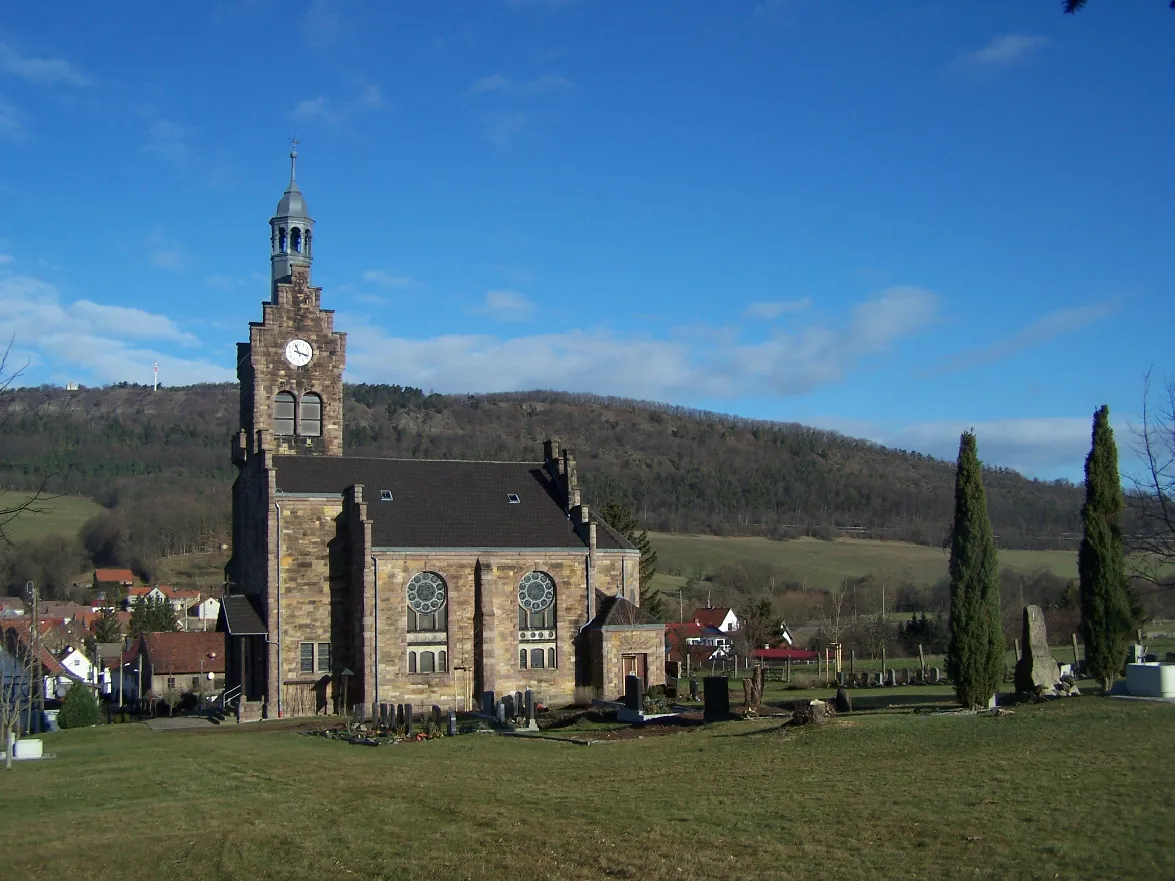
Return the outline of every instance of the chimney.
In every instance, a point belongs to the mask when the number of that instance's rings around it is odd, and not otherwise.
[[[562,452],[563,469],[568,510],[569,514],[580,505],[580,492],[578,483],[574,453],[565,448]]]
[[[545,463],[553,468],[557,468],[557,462],[560,457],[560,442],[556,439],[550,438],[545,440],[543,446]]]

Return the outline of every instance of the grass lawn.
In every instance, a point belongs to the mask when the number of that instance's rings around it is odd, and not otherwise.
[[[899,542],[847,539],[824,541],[808,538],[779,541],[755,537],[728,537],[651,533],[650,537],[658,555],[658,567],[663,571],[680,573],[678,580],[659,582],[657,586],[675,591],[684,581],[681,577],[712,571],[725,563],[761,562],[775,564],[818,590],[837,587],[847,578],[870,574],[894,581],[908,578],[918,584],[930,584],[947,575],[949,554],[941,549]],[[1047,570],[1067,578],[1077,577],[1076,553],[1071,551],[999,550],[1000,566],[1027,572]]]
[[[481,734],[409,745],[361,747],[299,735],[287,721],[194,732],[153,732],[138,723],[47,735],[45,748],[57,758],[0,772],[0,845],[6,877],[91,879],[334,878],[636,879],[919,878],[1175,878],[1171,825],[1175,815],[1175,706],[1088,697],[1016,708],[1010,717],[927,716],[899,710],[849,715],[821,728],[781,729],[777,720],[733,722],[666,736],[582,746]],[[930,688],[905,690],[935,700]]]
[[[20,542],[56,534],[75,535],[86,521],[100,512],[102,508],[90,499],[71,496],[53,496],[35,501],[30,509],[25,510],[4,526],[4,531],[13,542]],[[0,510],[13,508],[29,498],[29,493],[0,491]]]

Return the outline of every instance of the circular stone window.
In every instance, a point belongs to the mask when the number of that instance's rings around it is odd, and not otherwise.
[[[541,612],[550,606],[554,600],[555,588],[554,582],[547,574],[535,571],[529,573],[523,577],[519,585],[519,605],[529,612]]]
[[[411,609],[419,614],[429,614],[437,611],[445,604],[446,596],[446,586],[444,581],[437,573],[427,572],[415,574],[410,580],[407,587],[408,603]]]

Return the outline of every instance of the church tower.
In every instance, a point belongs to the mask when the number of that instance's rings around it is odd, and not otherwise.
[[[263,304],[263,321],[250,323],[250,342],[238,344],[238,378],[240,382],[240,432],[236,457],[241,461],[260,450],[260,432],[267,432],[275,454],[342,456],[342,409],[346,335],[333,330],[333,310],[323,310],[320,305],[321,288],[311,286],[313,223],[295,177],[297,153],[296,148],[290,152],[291,177],[271,220],[271,298]]]

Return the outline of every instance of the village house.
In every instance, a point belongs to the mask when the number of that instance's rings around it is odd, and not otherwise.
[[[737,631],[739,627],[739,619],[733,609],[725,607],[707,607],[697,607],[689,617],[692,622],[703,627],[710,627],[727,634]]]
[[[139,653],[142,657],[142,686],[144,694],[150,694],[159,699],[185,693],[208,694],[219,691],[224,687],[225,659],[225,640],[223,634],[214,632],[177,632],[146,633],[142,635],[138,644],[138,652],[127,661],[137,671]]]
[[[92,587],[96,594],[105,594],[107,601],[113,601],[136,583],[131,569],[113,568],[95,568],[93,575]]]
[[[239,344],[240,430],[232,441],[232,459],[239,472],[233,488],[233,548],[219,628],[225,635],[229,683],[243,695],[242,717],[308,714],[360,703],[397,702],[467,709],[480,704],[483,693],[530,689],[546,704],[569,703],[578,688],[615,697],[625,670],[643,671],[647,686],[664,682],[663,631],[644,623],[621,625],[604,616],[599,597],[618,598],[640,608],[639,551],[582,501],[574,453],[550,438],[529,462],[401,460],[343,456],[343,380],[347,336],[334,328],[334,313],[321,307],[321,289],[310,284],[315,227],[295,178],[291,153],[291,180],[270,222],[271,288],[259,322],[250,323],[248,342]]]
[[[187,607],[185,629],[192,631],[201,630],[211,630],[215,628],[220,612],[220,601],[212,597],[206,597]]]

